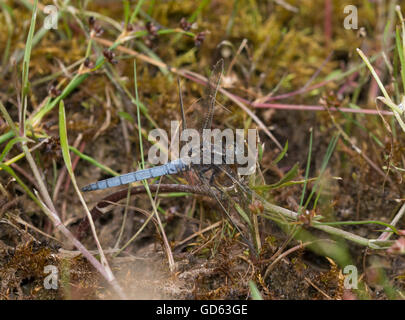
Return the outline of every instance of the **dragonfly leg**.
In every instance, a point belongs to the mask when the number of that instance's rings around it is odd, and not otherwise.
[[[209,182],[211,184],[209,185],[214,185],[214,181],[215,177],[219,172],[218,168],[215,165],[212,169],[212,171]]]
[[[215,176],[221,171],[216,167],[218,166],[204,166],[200,168],[199,173],[202,179],[207,180],[207,178],[203,175],[206,173],[210,171],[211,171],[210,177],[209,180],[209,185],[214,185],[214,180]]]
[[[257,252],[251,241],[245,236],[241,229],[232,217],[229,210],[229,204],[231,204],[227,201],[227,196],[223,192],[217,185],[213,184],[209,184],[207,180],[208,180],[204,173],[212,169],[214,171],[210,179],[211,180],[215,173],[220,169],[214,166],[210,167],[204,167],[197,171],[197,173],[202,183],[207,189],[207,190],[217,202],[220,206],[227,217],[231,223],[239,233],[244,241],[256,256]],[[228,204],[228,205],[225,205],[225,201]]]

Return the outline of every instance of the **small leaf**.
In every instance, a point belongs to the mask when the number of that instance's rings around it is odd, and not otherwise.
[[[260,190],[266,191],[272,189],[278,188],[284,185],[288,182],[289,182],[297,176],[298,172],[298,169],[299,167],[297,162],[293,167],[293,168],[288,171],[281,180],[280,180],[276,183],[269,185],[255,187],[255,189]]]
[[[262,162],[263,154],[263,146],[262,144],[258,144],[258,160],[260,164]]]
[[[281,160],[282,160],[287,152],[288,148],[288,140],[287,140],[285,145],[282,151],[278,156],[273,162],[274,166],[275,165]]]
[[[128,113],[123,111],[119,111],[118,114],[120,117],[125,119],[131,122],[132,123],[134,123],[134,120],[132,116]]]
[[[61,100],[59,106],[59,122],[60,140],[61,150],[62,148],[62,153],[65,164],[70,176],[72,176],[73,172],[71,164],[71,160],[69,150],[68,140],[67,135],[66,124],[65,111],[64,104],[63,100]]]

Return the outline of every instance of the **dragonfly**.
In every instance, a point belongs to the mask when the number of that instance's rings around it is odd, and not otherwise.
[[[193,172],[193,175],[187,175],[187,180],[192,184],[196,184],[195,177],[197,177],[198,185],[205,189],[210,196],[215,199],[232,224],[242,237],[251,249],[256,252],[250,241],[246,239],[237,223],[231,215],[229,211],[229,199],[232,199],[227,190],[234,189],[236,191],[239,203],[245,202],[249,202],[249,196],[252,192],[241,179],[230,165],[226,164],[225,157],[226,150],[222,148],[222,153],[223,163],[216,163],[212,161],[208,164],[204,161],[190,161],[189,155],[194,150],[189,150],[187,159],[181,157],[165,164],[132,172],[92,183],[82,188],[82,191],[90,191],[106,189],[148,179],[169,175],[173,175],[188,172]],[[220,59],[213,68],[207,84],[205,93],[201,100],[201,109],[194,113],[194,119],[191,116],[189,120],[194,120],[193,125],[202,137],[204,129],[211,129],[212,125],[216,101],[216,97],[219,89],[224,66],[223,59]],[[215,151],[212,151],[211,146],[204,138],[200,145],[200,152],[195,154],[203,155],[210,154],[212,159],[215,155]],[[188,128],[183,103],[181,91],[180,82],[178,82],[179,88],[181,114],[183,131]],[[206,150],[208,144],[211,150]],[[222,180],[216,178],[222,175]],[[228,182],[223,182],[225,178]]]

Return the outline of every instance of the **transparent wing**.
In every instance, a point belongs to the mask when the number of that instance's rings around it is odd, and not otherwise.
[[[223,71],[224,65],[223,59],[220,59],[213,68],[213,69],[208,82],[205,95],[203,99],[203,106],[207,111],[201,130],[203,129],[207,129],[211,128],[212,124],[212,120],[214,113],[214,109],[216,101],[216,96],[219,88],[222,75]]]
[[[223,72],[224,64],[223,60],[221,58],[214,66],[208,79],[208,82],[205,89],[201,99],[198,100],[191,104],[191,106],[185,110],[184,114],[187,122],[187,128],[197,129],[201,135],[203,129],[211,128],[213,118],[215,109],[216,97],[220,85],[221,77]]]

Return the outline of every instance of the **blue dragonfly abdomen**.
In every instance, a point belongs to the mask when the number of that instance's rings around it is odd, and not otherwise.
[[[104,189],[132,183],[134,182],[166,175],[176,174],[184,171],[189,170],[190,166],[185,163],[182,159],[176,159],[166,164],[146,169],[136,171],[103,180],[98,181],[94,183],[88,185],[82,188],[82,191],[91,191]]]

